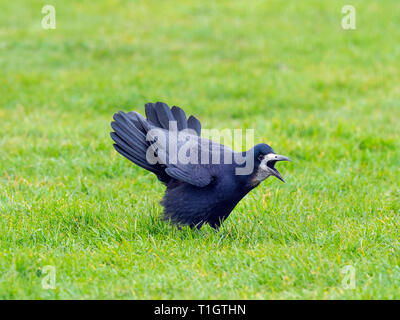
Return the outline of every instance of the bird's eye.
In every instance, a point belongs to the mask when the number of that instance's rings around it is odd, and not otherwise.
[[[263,160],[264,156],[265,155],[261,154],[258,156],[258,160],[261,161]]]

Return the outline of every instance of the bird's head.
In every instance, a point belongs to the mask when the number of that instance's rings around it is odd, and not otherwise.
[[[276,163],[280,161],[291,161],[290,159],[284,156],[276,154],[270,146],[266,144],[258,144],[253,148],[254,156],[254,172],[253,181],[258,184],[270,176],[274,176],[280,180],[285,182],[283,178],[279,172],[275,167]]]

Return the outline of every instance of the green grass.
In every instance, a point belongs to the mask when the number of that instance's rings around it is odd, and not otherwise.
[[[398,0],[371,1],[351,0],[357,11],[357,31],[344,31],[341,27],[341,8],[350,1],[220,1],[216,3],[189,1],[17,1],[3,2],[0,18],[0,299],[134,298],[304,299],[400,298],[400,218],[400,88],[400,29]],[[293,159],[295,163],[279,165],[287,184],[270,178],[245,198],[236,208],[218,233],[207,227],[199,231],[186,228],[180,230],[159,220],[162,212],[159,203],[165,189],[155,177],[116,154],[109,136],[112,114],[119,109],[143,111],[144,103],[159,100],[178,105],[201,120],[205,128],[254,128],[257,142],[269,143],[276,151]],[[43,30],[40,25],[44,4],[54,4],[57,11],[57,30]],[[56,267],[56,290],[42,289],[43,269],[47,264]],[[343,288],[341,268],[351,264],[356,270],[356,288]]]

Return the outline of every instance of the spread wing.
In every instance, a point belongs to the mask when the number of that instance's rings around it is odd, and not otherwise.
[[[166,184],[172,179],[188,183],[198,187],[206,187],[213,179],[211,162],[216,153],[231,152],[231,150],[222,145],[213,142],[207,139],[200,138],[201,124],[195,117],[191,116],[187,119],[183,110],[175,106],[171,109],[164,103],[157,102],[156,104],[146,104],[145,109],[147,119],[135,112],[126,113],[120,112],[114,115],[114,120],[111,124],[113,131],[110,136],[115,142],[114,146],[117,151],[132,162],[156,174],[159,179]]]

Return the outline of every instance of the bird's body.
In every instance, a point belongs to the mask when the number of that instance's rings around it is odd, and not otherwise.
[[[284,180],[274,166],[277,161],[288,160],[288,158],[276,155],[268,145],[260,144],[246,152],[236,153],[228,147],[200,137],[201,126],[199,121],[192,116],[187,120],[183,110],[175,106],[170,109],[165,103],[146,104],[146,119],[136,112],[125,113],[121,112],[114,115],[112,138],[115,142],[114,146],[117,151],[136,164],[156,174],[159,180],[166,185],[165,195],[161,203],[164,207],[164,218],[177,224],[200,228],[204,223],[208,223],[214,228],[218,229],[220,225],[229,215],[240,200],[263,180],[272,175]]]
[[[218,177],[210,184],[202,188],[200,188],[184,182],[174,181],[168,184],[164,198],[162,202],[165,209],[164,213],[166,218],[179,223],[187,224],[193,226],[201,227],[203,223],[209,223],[212,227],[217,228],[228,216],[237,204],[252,188],[246,185],[241,185],[235,177],[234,165],[220,165],[221,170],[217,173]]]

